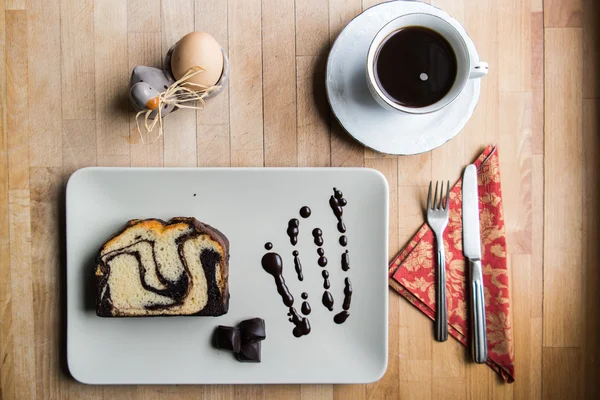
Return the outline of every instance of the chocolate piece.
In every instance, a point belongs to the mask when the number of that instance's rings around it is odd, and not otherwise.
[[[240,351],[241,343],[241,339],[240,330],[235,327],[222,326],[218,326],[215,331],[215,346],[219,349],[234,352],[236,353]]]
[[[240,351],[236,354],[238,361],[243,362],[257,362],[257,363],[261,361],[261,342],[248,342],[241,345]]]
[[[245,343],[248,342],[254,342],[264,340],[266,337],[265,323],[263,319],[259,318],[255,318],[241,321],[238,326],[241,332],[242,341]]]

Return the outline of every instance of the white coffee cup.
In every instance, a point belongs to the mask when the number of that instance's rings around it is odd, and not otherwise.
[[[488,63],[478,61],[475,55],[471,54],[468,47],[466,33],[461,33],[448,21],[435,15],[426,13],[413,13],[403,15],[387,23],[376,35],[370,45],[367,58],[367,79],[369,90],[377,102],[388,110],[412,114],[424,114],[437,111],[451,104],[459,95],[465,87],[469,79],[478,79],[488,74]],[[375,60],[379,49],[388,36],[401,29],[408,27],[423,27],[436,32],[446,39],[453,49],[457,63],[457,72],[455,80],[449,91],[439,101],[424,107],[410,107],[399,104],[385,94],[377,82],[375,75]]]

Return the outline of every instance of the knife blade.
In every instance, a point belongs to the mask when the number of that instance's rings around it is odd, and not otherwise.
[[[487,342],[486,331],[485,300],[483,288],[483,281],[481,259],[481,245],[479,211],[479,199],[478,194],[477,171],[475,165],[471,164],[466,167],[463,174],[462,191],[463,247],[463,252],[465,256],[469,261],[470,269],[470,293],[471,305],[470,309],[472,333],[472,350],[473,360],[477,363],[485,363],[487,359]]]

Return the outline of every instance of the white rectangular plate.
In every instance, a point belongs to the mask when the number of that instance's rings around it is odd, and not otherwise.
[[[387,364],[388,334],[387,328],[388,306],[387,272],[388,226],[388,186],[384,176],[374,170],[357,168],[273,169],[190,169],[86,168],[73,173],[67,187],[67,349],[69,370],[78,381],[93,384],[204,384],[289,383],[365,383],[377,380],[384,374]],[[192,216],[219,229],[230,240],[230,306],[228,314],[219,318],[203,317],[99,318],[95,313],[94,260],[101,245],[130,219],[157,218],[166,220],[176,216]],[[239,363],[231,353],[211,347],[211,337],[216,325],[233,325],[253,316],[266,320],[267,338],[262,344],[262,363]],[[294,307],[300,312],[302,291],[308,293],[313,312],[308,316],[313,332],[300,338],[291,335],[294,325],[288,321],[287,309],[277,292],[273,278],[262,269],[261,259],[265,252],[264,244],[270,241],[283,259],[285,279],[295,299]],[[343,215],[347,230],[350,270],[344,273],[341,268],[341,255],[344,249],[338,242],[337,220],[328,204],[334,186],[342,191],[348,203]],[[335,308],[332,313],[322,305],[323,283],[311,232],[316,226],[322,229]],[[351,279],[354,292],[348,320],[340,325],[333,323],[333,316],[342,309],[345,276]],[[299,243],[293,248],[286,233],[290,218],[300,219]],[[299,250],[305,278],[303,282],[297,281],[291,252]],[[299,217],[299,209],[305,205],[313,210],[309,219]]]

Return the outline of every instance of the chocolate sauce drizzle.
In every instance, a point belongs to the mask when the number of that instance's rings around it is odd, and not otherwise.
[[[290,243],[294,246],[297,244],[299,231],[299,220],[295,218],[292,218],[288,223],[287,233],[290,239]]]
[[[345,207],[347,203],[346,199],[343,197],[343,193],[335,188],[332,189],[334,193],[330,198],[329,203],[332,210],[338,221],[337,228],[340,233],[346,233],[346,228],[342,218],[343,212],[343,207]]]
[[[347,246],[348,241],[346,236],[345,235],[341,235],[343,236],[340,236],[339,241],[340,245],[344,247]]]
[[[299,213],[302,218],[306,218],[310,217],[311,213],[311,209],[307,206],[303,206],[300,210]]]
[[[324,267],[327,265],[328,261],[326,257],[323,255],[325,254],[323,249],[322,248],[318,248],[317,251],[318,255],[320,256],[318,260],[318,265],[322,267]]]
[[[305,300],[302,304],[301,309],[302,314],[307,315],[308,315],[312,312],[310,304],[306,301]]]
[[[333,297],[330,292],[326,290],[327,291],[324,291],[322,298],[322,303],[325,307],[329,309],[329,311],[333,311],[334,301]]]
[[[322,272],[322,276],[324,280],[323,283],[324,290],[325,289],[329,289],[330,287],[329,274],[327,270],[323,270]]]
[[[267,242],[264,246],[266,250],[270,250],[274,247],[273,246],[271,242]]]
[[[345,279],[344,297],[343,306],[342,304],[343,311],[342,311],[334,316],[334,322],[338,324],[344,323],[349,316],[349,311],[351,303],[351,299],[353,291],[350,280],[347,276]]]
[[[297,277],[299,281],[303,281],[304,277],[303,278],[302,266],[299,257],[299,252],[295,249],[292,254],[294,257],[294,262],[295,270],[297,274]]]
[[[350,268],[350,263],[348,250],[346,250],[343,254],[342,252],[341,260],[342,271],[348,271]]]
[[[293,323],[296,326],[293,330],[293,335],[296,337],[300,337],[304,335],[308,335],[311,331],[311,327],[308,319],[300,316],[294,307],[289,308],[288,316],[290,316],[289,321]]]
[[[281,297],[283,302],[287,307],[291,307],[294,303],[294,299],[288,288],[282,275],[283,267],[283,262],[280,255],[273,252],[269,252],[264,255],[261,261],[263,269],[274,277],[277,290]]]
[[[314,240],[315,245],[320,246],[321,246],[325,243],[324,242],[322,235],[322,230],[319,228],[315,228],[312,232],[312,233]]]

